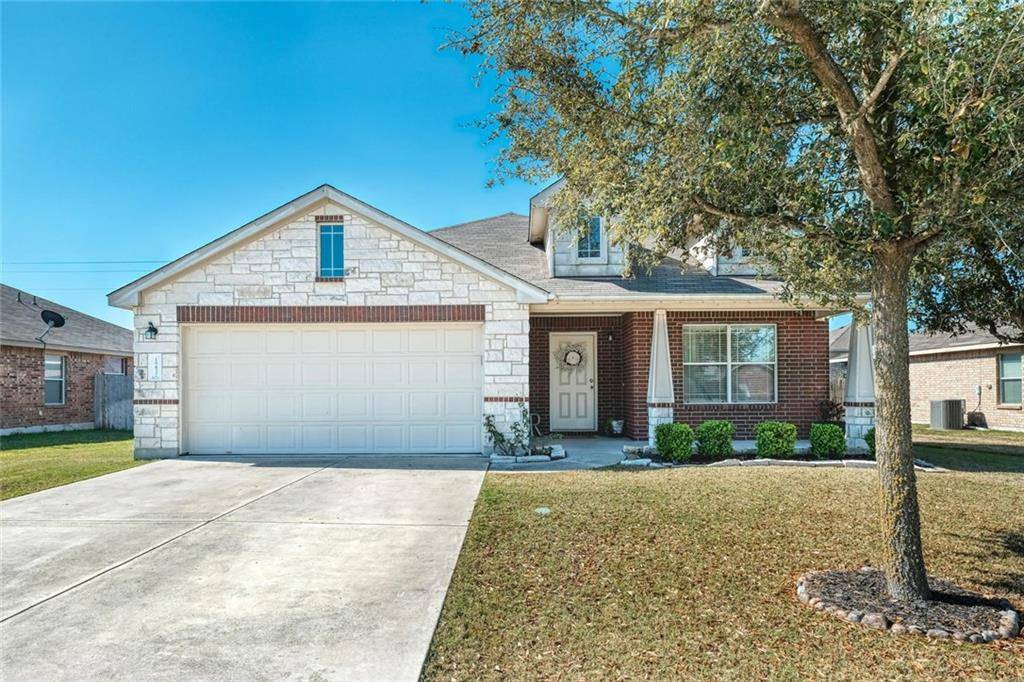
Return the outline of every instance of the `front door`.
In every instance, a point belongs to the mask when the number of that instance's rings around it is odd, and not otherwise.
[[[551,333],[550,338],[550,431],[593,431],[597,429],[596,396],[596,333]]]

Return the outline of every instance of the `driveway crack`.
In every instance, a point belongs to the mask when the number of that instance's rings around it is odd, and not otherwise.
[[[289,487],[338,464],[344,459],[340,458],[328,462],[322,467],[301,476],[269,491],[240,504],[194,526],[168,539],[131,556],[124,560],[109,566],[61,590],[0,619],[0,623],[6,622],[43,604],[70,592],[96,579],[174,542],[232,513]],[[129,518],[122,522],[130,522]]]

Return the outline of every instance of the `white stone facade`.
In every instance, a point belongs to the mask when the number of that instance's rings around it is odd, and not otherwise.
[[[179,453],[180,437],[179,399],[180,333],[176,312],[179,305],[262,306],[392,306],[476,304],[485,306],[482,413],[496,414],[501,425],[518,414],[517,402],[488,402],[488,398],[529,398],[529,305],[519,302],[513,289],[398,234],[373,221],[328,202],[300,218],[276,227],[243,245],[183,273],[170,282],[142,292],[135,312],[135,399],[135,435],[135,448],[143,456],[167,456]],[[344,215],[346,276],[344,281],[317,282],[317,215]],[[150,377],[150,356],[160,355],[161,378]],[[159,330],[156,340],[146,340],[143,335],[150,322]],[[164,404],[144,402],[164,400]]]

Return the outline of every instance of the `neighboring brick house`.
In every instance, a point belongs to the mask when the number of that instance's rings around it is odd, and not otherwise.
[[[136,364],[135,427],[137,457],[160,457],[188,453],[482,452],[488,449],[481,416],[489,413],[503,429],[519,414],[518,402],[526,403],[544,432],[591,433],[602,431],[609,420],[624,420],[627,436],[646,439],[653,424],[671,419],[695,423],[708,418],[731,419],[744,438],[764,419],[793,420],[804,438],[828,394],[828,315],[836,311],[799,309],[776,298],[781,282],[757,278],[749,265],[731,253],[721,275],[714,254],[697,261],[682,253],[635,277],[622,277],[626,251],[612,240],[605,221],[595,217],[583,236],[556,232],[547,204],[557,184],[532,199],[529,216],[511,213],[429,232],[422,231],[325,184],[109,295],[110,304],[134,311]]]
[[[910,366],[911,418],[913,422],[925,424],[930,422],[930,401],[944,399],[959,399],[964,401],[967,421],[970,425],[996,429],[1024,430],[1024,414],[1021,397],[1021,373],[1024,344],[1005,344],[989,333],[972,328],[964,334],[953,336],[942,334],[912,333],[909,340]],[[835,336],[833,344],[833,365],[845,366],[847,334]]]
[[[94,428],[94,380],[97,373],[132,373],[132,331],[5,285],[0,285],[0,434],[8,433]],[[44,337],[45,347],[38,339],[48,327],[41,318],[41,310],[53,310],[66,319],[64,326],[50,330]]]

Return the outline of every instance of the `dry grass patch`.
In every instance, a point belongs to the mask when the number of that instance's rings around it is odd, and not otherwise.
[[[1019,673],[1024,644],[961,645],[915,637],[890,637],[814,613],[794,598],[794,579],[808,570],[876,564],[875,472],[866,469],[729,469],[681,469],[637,472],[599,471],[541,475],[490,474],[485,480],[424,672],[425,679],[791,679],[972,678],[1005,679]],[[931,473],[919,476],[926,554],[931,571],[971,589],[1003,595],[1024,607],[1024,530],[1020,522],[1024,477],[1018,474]],[[550,507],[550,517],[533,513],[538,506]]]

